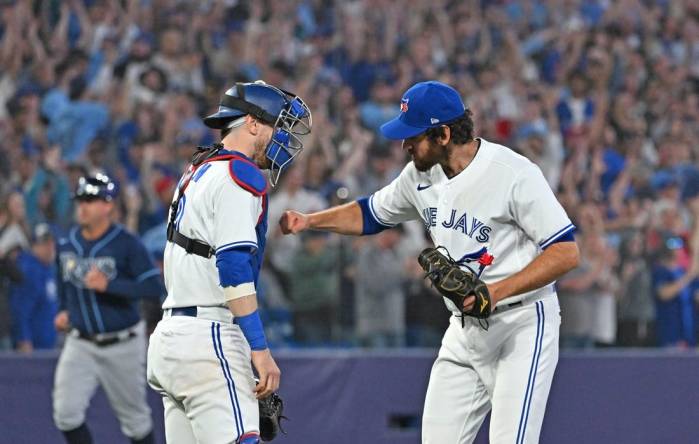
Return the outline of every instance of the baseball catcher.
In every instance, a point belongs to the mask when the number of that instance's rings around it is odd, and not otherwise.
[[[447,306],[453,311],[461,312],[463,324],[463,316],[470,316],[480,319],[487,319],[492,311],[490,294],[485,283],[478,278],[476,274],[471,270],[466,271],[461,268],[462,264],[453,260],[444,247],[431,247],[423,250],[418,257],[419,264],[426,271],[426,277],[430,279],[433,285],[446,300]],[[467,311],[464,305],[465,300],[471,296],[475,298],[474,302]],[[446,254],[441,253],[442,248]]]

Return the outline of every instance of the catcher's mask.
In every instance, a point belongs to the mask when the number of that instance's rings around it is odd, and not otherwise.
[[[303,143],[300,137],[310,133],[312,125],[312,118],[310,110],[300,97],[259,80],[252,83],[238,83],[233,87],[226,91],[221,100],[218,112],[204,118],[204,123],[211,128],[220,129],[226,129],[230,123],[239,118],[248,114],[273,127],[272,139],[265,149],[266,156],[271,162],[272,173],[270,179],[272,186],[276,185],[283,169],[291,164],[294,158],[303,148]]]

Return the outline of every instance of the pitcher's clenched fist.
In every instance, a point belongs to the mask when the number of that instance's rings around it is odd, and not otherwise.
[[[309,228],[309,219],[308,215],[299,212],[293,211],[285,211],[280,219],[279,223],[283,234],[296,234]]]

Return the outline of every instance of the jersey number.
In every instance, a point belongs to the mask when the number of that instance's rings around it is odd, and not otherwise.
[[[184,210],[186,203],[186,195],[183,195],[179,201],[175,219],[175,226],[178,231],[179,231],[180,222],[181,222],[183,216]]]
[[[176,215],[175,222],[175,227],[179,232],[179,226],[183,216],[184,210],[186,203],[186,195],[183,195],[179,202]],[[211,164],[207,163],[197,170],[194,174],[192,179],[196,183],[211,166]]]

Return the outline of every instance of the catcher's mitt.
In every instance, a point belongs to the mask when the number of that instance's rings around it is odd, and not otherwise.
[[[275,393],[273,393],[269,396],[259,400],[260,432],[260,438],[265,442],[271,441],[277,436],[280,431],[285,434],[285,433],[280,424],[281,419],[288,419],[283,414],[283,400]]]
[[[449,256],[442,253],[439,248],[430,247],[423,250],[418,257],[418,262],[425,271],[427,276],[440,294],[453,304],[452,311],[458,311],[463,316],[470,316],[480,319],[487,319],[492,312],[491,299],[487,286],[474,273],[461,269],[458,263]],[[469,311],[465,311],[463,305],[465,299],[470,296],[475,296],[475,302]]]

